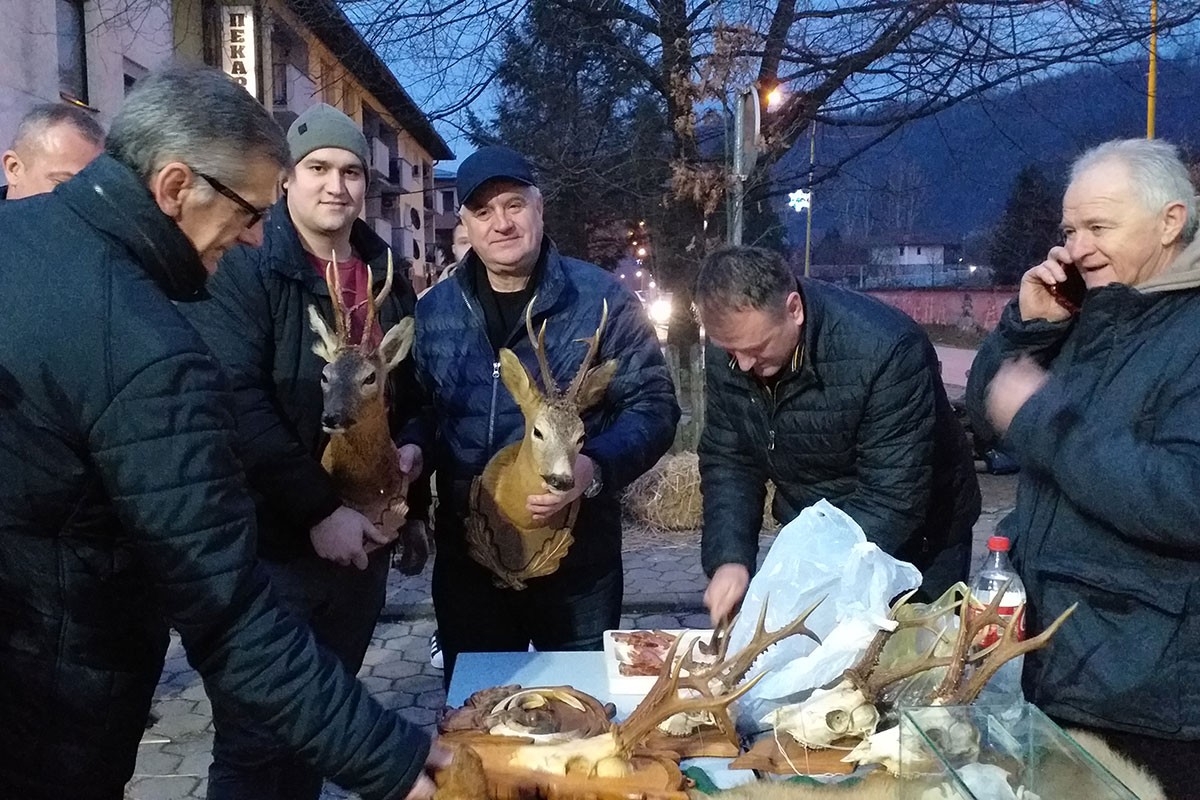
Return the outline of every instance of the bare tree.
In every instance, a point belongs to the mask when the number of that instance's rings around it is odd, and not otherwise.
[[[906,122],[932,114],[992,88],[1078,65],[1131,56],[1149,38],[1150,24],[1146,3],[1129,0],[999,0],[994,2],[937,0],[851,0],[829,4],[772,0],[549,0],[550,4],[595,19],[596,40],[660,97],[670,141],[673,252],[665,255],[673,264],[664,277],[684,279],[707,246],[708,228],[728,180],[722,159],[700,146],[697,121],[709,110],[726,108],[735,91],[749,85],[785,88],[786,98],[779,109],[763,110],[764,163],[747,188],[747,201],[778,195],[809,181],[807,165],[769,182],[767,169],[813,125],[854,127],[869,134],[834,163],[817,163],[816,182],[836,173],[843,165],[894,133]],[[522,20],[530,0],[338,0],[343,8],[436,117],[453,122],[462,110],[486,95],[495,80],[505,33]],[[1182,0],[1159,7],[1158,32],[1162,42],[1200,16],[1200,0]],[[638,47],[629,46],[629,38],[605,33],[605,20],[639,30]]]

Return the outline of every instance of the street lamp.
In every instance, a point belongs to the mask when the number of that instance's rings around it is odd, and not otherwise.
[[[647,255],[647,251],[645,247],[639,247],[636,254],[640,257],[644,257]]]
[[[729,240],[733,244],[742,244],[745,182],[753,171],[759,153],[761,130],[761,114],[760,97],[756,88],[752,85],[740,91],[735,102],[734,121],[733,179],[730,194]],[[784,95],[781,87],[777,86],[770,90],[767,96],[768,110],[782,102]]]

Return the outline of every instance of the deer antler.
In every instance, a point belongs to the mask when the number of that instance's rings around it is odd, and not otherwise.
[[[718,648],[718,660],[710,666],[696,664],[690,653],[684,656],[685,666],[691,675],[696,675],[710,685],[714,680],[727,690],[741,682],[759,657],[775,644],[795,634],[803,634],[820,644],[820,638],[806,626],[806,622],[815,609],[825,600],[823,596],[802,612],[790,623],[769,634],[765,629],[768,602],[764,602],[750,640],[741,650],[726,659],[725,655],[728,644],[728,637],[723,637]]]
[[[330,294],[335,326],[335,331],[340,345],[345,345],[349,340],[349,319],[343,304],[340,282],[335,250],[329,263],[326,268],[326,279]]]
[[[602,332],[606,324],[608,313],[608,304],[605,298],[602,308],[602,315],[598,326],[593,336],[580,341],[588,343],[588,350],[580,366],[579,370],[566,391],[564,397],[573,399],[582,386],[592,361],[598,350]]]
[[[393,264],[392,251],[388,247],[387,273],[385,283],[377,297],[373,293],[373,277],[371,267],[367,265],[367,307],[365,321],[359,346],[365,351],[370,351],[371,332],[377,313],[377,309],[390,294],[393,278]]]
[[[613,726],[612,732],[619,754],[626,757],[661,723],[678,713],[709,712],[718,718],[717,726],[731,736],[734,728],[728,713],[728,706],[741,697],[766,674],[761,674],[730,692],[715,695],[707,682],[692,675],[682,678],[683,660],[675,661],[675,655],[682,637],[675,640],[664,659],[664,666],[650,692],[625,720]],[[681,697],[679,693],[681,688],[693,690],[693,696]]]
[[[884,689],[893,683],[928,669],[949,664],[949,657],[934,658],[933,653],[943,634],[939,633],[932,647],[923,657],[885,670],[879,669],[879,660],[889,639],[900,630],[925,626],[941,617],[946,612],[938,612],[905,620],[898,620],[898,612],[915,593],[915,588],[898,599],[889,612],[889,619],[896,622],[895,628],[879,630],[858,662],[844,673],[844,677],[871,702],[875,702]]]
[[[1006,624],[997,611],[999,601],[1003,599],[1003,591],[997,591],[996,596],[986,609],[959,630],[965,631],[956,644],[955,661],[942,683],[932,695],[932,703],[957,705],[970,703],[977,697],[987,683],[1003,665],[1012,659],[1045,646],[1065,621],[1076,610],[1078,603],[1073,604],[1060,615],[1039,635],[1022,641],[1016,639],[1021,611],[1013,615]],[[990,648],[967,658],[963,658],[969,645],[991,624],[1003,625],[1003,631],[1000,640]],[[962,684],[966,661],[978,661],[967,682]],[[965,647],[958,646],[963,640],[967,643]]]
[[[626,752],[640,742],[661,722],[678,713],[702,711],[712,713],[718,727],[736,743],[733,722],[728,713],[728,706],[739,698],[764,676],[765,672],[743,683],[743,679],[756,660],[773,645],[795,634],[803,634],[819,642],[819,638],[806,626],[807,619],[824,598],[804,611],[792,622],[771,633],[765,631],[766,602],[758,619],[755,632],[748,643],[730,658],[725,657],[728,645],[728,627],[718,628],[719,637],[717,662],[707,666],[698,665],[690,652],[676,662],[675,654],[683,637],[677,638],[664,658],[664,667],[648,694],[624,722],[614,728],[614,735]],[[692,690],[693,697],[679,698],[679,689]]]
[[[549,365],[545,347],[545,337],[546,323],[544,319],[540,329],[535,337],[532,320],[532,309],[537,297],[536,293],[531,298],[526,307],[526,323],[527,333],[536,355],[547,397],[555,396],[558,391]]]
[[[1004,663],[1022,654],[1044,647],[1075,609],[1074,605],[1063,613],[1040,635],[1024,641],[1015,640],[1019,617],[1015,615],[1006,623],[998,610],[1004,596],[1003,587],[982,611],[974,615],[967,614],[970,598],[969,594],[958,603],[960,623],[951,654],[944,656],[935,656],[936,649],[944,634],[940,632],[931,647],[920,657],[881,670],[878,660],[888,639],[901,629],[925,626],[946,612],[939,612],[898,622],[894,630],[879,631],[861,660],[843,676],[870,702],[875,703],[887,687],[899,681],[930,669],[946,666],[947,670],[942,681],[929,697],[930,704],[963,704],[971,702]],[[1004,631],[1001,642],[989,649],[971,656],[970,647],[990,624],[1002,626]],[[910,592],[893,607],[890,617],[894,620],[899,609],[911,596]],[[964,685],[966,665],[976,661],[980,662]]]

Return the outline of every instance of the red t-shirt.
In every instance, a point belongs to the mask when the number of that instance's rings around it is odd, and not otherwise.
[[[343,307],[350,310],[350,337],[352,343],[359,343],[362,339],[363,328],[365,324],[368,294],[371,290],[368,286],[366,264],[353,253],[348,260],[337,263],[338,281],[341,287]],[[311,265],[324,280],[326,271],[329,262],[310,253],[306,253]],[[382,329],[377,315],[370,333],[370,346],[377,346],[382,339]],[[334,320],[325,320],[330,324]]]

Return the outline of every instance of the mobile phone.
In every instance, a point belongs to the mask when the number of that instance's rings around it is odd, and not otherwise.
[[[1076,313],[1080,310],[1086,291],[1086,284],[1078,268],[1071,264],[1064,264],[1064,269],[1066,276],[1066,280],[1049,286],[1049,290],[1058,304],[1072,314]]]

